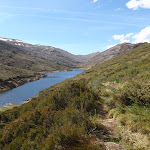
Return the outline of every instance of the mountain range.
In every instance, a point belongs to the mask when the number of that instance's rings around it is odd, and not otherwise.
[[[1,83],[0,84],[1,89],[0,91],[4,91],[11,88],[11,87],[15,87],[20,85],[28,81],[39,79],[39,78],[44,76],[42,73],[57,71],[62,71],[69,70],[72,68],[76,68],[81,67],[88,68],[93,66],[100,62],[103,62],[116,56],[125,52],[129,51],[135,47],[135,45],[128,43],[119,44],[103,52],[98,52],[87,55],[75,55],[61,49],[50,46],[38,45],[34,45],[24,42],[20,40],[4,38],[0,38],[0,76]],[[22,83],[19,79],[23,79]],[[8,85],[4,88],[3,85]],[[32,78],[32,80],[29,79]]]
[[[24,53],[30,55],[35,56],[48,60],[53,61],[53,63],[66,67],[73,68],[73,67],[77,67],[83,64],[88,64],[106,61],[106,60],[110,59],[115,56],[131,50],[135,44],[125,43],[116,45],[109,49],[103,52],[98,52],[87,55],[75,55],[61,49],[50,46],[38,45],[34,45],[24,42],[20,40],[3,38],[0,38],[0,43],[3,43],[3,45],[9,46],[16,50],[16,51]],[[10,51],[10,48],[9,49]]]

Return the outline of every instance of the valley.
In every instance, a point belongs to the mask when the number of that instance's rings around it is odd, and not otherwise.
[[[36,96],[36,94],[42,90],[51,86],[62,81],[75,76],[76,75],[84,71],[84,69],[73,69],[70,71],[62,72],[46,73],[44,77],[37,80],[37,79],[33,82],[31,77],[27,79],[30,81],[26,81],[29,83],[24,84],[23,85],[18,87],[11,90],[0,93],[0,109],[4,107],[10,107],[12,105],[19,105],[29,101],[29,99],[35,96]],[[25,83],[26,78],[24,79],[17,80],[19,81],[17,82],[23,81],[21,82]],[[16,81],[15,84],[17,84]]]
[[[150,18],[150,0],[55,0],[32,0],[28,1],[10,0],[1,0],[0,3],[0,150],[150,150]]]
[[[97,149],[104,150],[113,148],[120,150],[126,149],[131,150],[135,149],[138,150],[148,150],[150,146],[149,137],[150,139],[150,128],[149,124],[150,120],[149,114],[150,100],[150,85],[149,87],[150,79],[150,44],[146,43],[140,43],[142,44],[132,45],[126,44],[112,48],[101,54],[97,54],[97,60],[94,55],[95,60],[91,58],[83,62],[76,63],[77,67],[79,64],[89,67],[88,61],[91,59],[97,61],[89,64],[91,68],[74,77],[61,82],[39,92],[36,96],[31,99],[31,101],[20,106],[4,111],[0,111],[0,149],[8,150],[17,149],[44,149],[48,150],[59,149],[70,149],[74,150],[79,149]],[[99,58],[103,56],[105,59]],[[40,59],[44,59],[43,55]],[[122,48],[120,52],[120,47]]]
[[[118,55],[128,51],[132,49],[133,48],[133,44],[124,43],[124,44],[117,45],[114,47],[105,51],[106,52],[100,52],[94,53],[87,55],[74,55],[68,52],[61,49],[50,46],[37,45],[33,45],[19,40],[3,38],[0,38],[0,77],[1,82],[0,83],[0,92],[2,92],[19,86],[27,82],[28,82],[40,79],[42,77],[44,77],[44,73],[58,71],[65,71],[69,70],[73,68],[90,68],[95,65],[99,62],[103,62],[112,58]]]

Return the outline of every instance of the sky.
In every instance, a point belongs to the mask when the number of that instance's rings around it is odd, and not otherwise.
[[[33,44],[48,45],[63,49],[71,53],[76,54],[89,54],[95,52],[101,52],[117,44],[127,42],[133,43],[146,42],[150,42],[150,0],[23,0],[0,0],[0,37],[7,38],[11,38],[21,40]]]

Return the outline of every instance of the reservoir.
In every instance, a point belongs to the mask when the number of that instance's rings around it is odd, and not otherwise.
[[[8,91],[1,93],[0,94],[0,108],[1,108],[8,105],[13,104],[23,104],[25,102],[24,100],[28,99],[34,96],[40,91],[53,85],[69,78],[76,76],[78,74],[79,74],[85,70],[83,69],[72,69],[72,71],[65,72],[47,73],[46,72],[47,77],[43,78],[42,78],[39,80],[31,82],[29,82],[23,85]]]

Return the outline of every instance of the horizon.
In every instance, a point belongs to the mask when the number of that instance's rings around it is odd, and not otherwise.
[[[83,54],[75,54],[61,48],[52,46],[51,45],[47,45],[35,44],[29,43],[25,41],[18,39],[14,39],[8,38],[0,37],[0,41],[2,39],[14,40],[23,42],[28,44],[40,46],[45,46],[54,47],[54,48],[62,50],[70,53],[70,54],[77,55],[85,55]],[[88,55],[96,53],[101,53],[106,51],[118,45],[125,44],[132,44],[134,43],[129,43],[125,42],[123,43],[119,43],[115,45],[114,45],[111,47],[102,51],[93,52],[88,54],[84,54],[87,55]],[[137,42],[136,44],[138,44]]]
[[[40,0],[36,1],[23,1],[21,2],[18,0],[11,1],[7,0],[2,0],[0,3],[0,12],[1,20],[0,18],[1,27],[0,36],[4,38],[17,39],[36,45],[45,45],[54,47],[62,49],[70,53],[77,55],[86,55],[97,52],[103,52],[111,47],[121,43],[131,43],[150,42],[150,1],[146,0],[127,0],[123,1],[117,0],[114,2],[111,0],[82,0],[71,1],[67,0],[59,1],[61,0],[52,1],[44,0],[44,2]]]
[[[57,48],[70,53],[74,55],[83,55],[83,54],[75,54],[68,51],[58,47],[55,47],[51,45],[33,44],[32,43],[29,43],[20,39],[12,39],[12,38],[0,37],[0,41],[1,39],[16,40],[16,41],[20,41],[28,44],[31,44],[31,45],[37,45],[37,46],[49,46],[49,47],[53,47],[57,49]],[[89,55],[94,53],[99,53],[100,51],[97,51],[97,52],[92,52],[93,53],[85,54],[85,55]],[[116,45],[119,45],[119,44],[124,44],[124,43],[118,43],[118,44],[116,44]],[[105,51],[108,50],[108,49],[106,49],[104,51],[101,51],[101,52],[104,52]],[[111,47],[111,48],[115,46],[115,45]],[[127,45],[128,43],[126,43]],[[129,44],[131,44],[130,42]],[[110,49],[110,48],[109,49]]]

